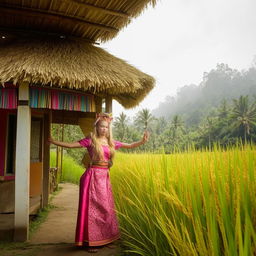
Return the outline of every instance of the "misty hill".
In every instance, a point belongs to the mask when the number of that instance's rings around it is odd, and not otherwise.
[[[225,64],[218,64],[215,69],[212,69],[209,73],[205,72],[202,81],[199,85],[190,84],[192,85],[185,85],[178,90],[176,97],[167,96],[164,102],[160,103],[158,108],[152,111],[152,114],[157,117],[164,117],[169,120],[175,114],[181,115],[186,124],[190,126],[194,126],[198,124],[203,117],[210,114],[213,109],[217,107],[223,99],[227,99],[228,102],[235,98],[237,98],[241,95],[249,95],[251,98],[256,96],[256,65],[244,71],[239,71],[231,68]]]

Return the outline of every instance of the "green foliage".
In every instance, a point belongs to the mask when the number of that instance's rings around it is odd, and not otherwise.
[[[77,163],[73,158],[66,153],[63,158],[62,173],[61,181],[59,182],[70,182],[75,184],[79,184],[79,182],[80,178],[83,173],[85,168]],[[51,156],[50,161],[51,166],[53,166],[56,160],[55,161],[56,156],[55,152],[51,152]]]
[[[206,116],[202,117],[198,125],[191,127],[186,125],[181,115],[174,115],[172,119],[166,121],[163,117],[157,118],[152,115],[148,110],[143,110],[137,113],[132,123],[126,116],[122,120],[122,125],[120,126],[120,121],[122,116],[118,117],[116,122],[114,124],[114,137],[119,140],[129,143],[141,139],[143,129],[147,123],[147,128],[150,132],[150,140],[144,145],[133,150],[137,152],[153,152],[157,153],[163,150],[167,153],[171,153],[185,150],[193,144],[197,149],[204,148],[212,149],[214,144],[217,143],[225,147],[229,145],[235,145],[241,138],[245,144],[245,142],[252,141],[256,142],[256,105],[255,101],[250,101],[248,96],[240,96],[239,99],[233,99],[233,101],[229,103],[226,99],[223,99],[218,106],[210,111]],[[121,136],[122,132],[120,132],[121,127],[125,127],[125,136]]]
[[[135,124],[138,128],[140,130],[145,130],[150,129],[150,125],[154,119],[154,118],[150,112],[150,110],[148,109],[143,109],[137,113],[135,120]]]
[[[250,136],[251,127],[256,125],[256,105],[255,103],[251,105],[250,106],[248,96],[240,96],[240,98],[238,99],[234,99],[234,106],[231,113],[230,118],[231,119],[234,130],[243,131],[243,134],[239,133],[240,137],[244,136],[243,137],[244,141],[247,141],[247,136]]]
[[[122,152],[149,152],[158,153],[160,152],[171,153],[185,150],[193,145],[196,149],[205,148],[213,149],[213,143],[218,143],[224,147],[231,145],[235,145],[238,141],[242,139],[244,143],[251,141],[256,143],[256,98],[250,100],[249,96],[245,96],[241,95],[238,99],[234,99],[231,103],[224,99],[206,115],[202,116],[200,121],[197,125],[191,126],[186,125],[182,116],[177,114],[173,116],[171,120],[167,120],[163,117],[157,118],[153,116],[148,109],[141,109],[137,114],[132,122],[123,112],[113,121],[113,131],[114,139],[124,142],[129,143],[141,140],[145,126],[150,133],[150,138],[148,142],[138,148],[132,149],[121,149]],[[54,137],[59,140],[70,142],[77,141],[84,137],[78,126],[66,126],[53,125],[52,132]],[[74,159],[80,165],[85,153],[85,148],[80,149],[64,149],[64,153],[66,153]]]
[[[128,125],[129,120],[127,116],[123,112],[115,119],[114,123],[114,127],[116,132],[116,137],[120,140],[122,141],[128,139],[129,132]]]
[[[51,133],[53,138],[59,141],[72,142],[78,141],[79,140],[85,137],[82,132],[80,127],[78,125],[74,125],[54,124],[52,126]],[[81,162],[85,153],[85,149],[84,148],[80,148],[72,149],[66,148],[65,147],[64,152],[68,153],[76,162],[77,164],[81,164]],[[56,146],[52,145],[51,146],[52,148],[56,148]]]

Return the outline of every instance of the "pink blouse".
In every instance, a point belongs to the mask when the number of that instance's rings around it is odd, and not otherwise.
[[[89,154],[92,160],[93,154],[92,142],[91,138],[87,137],[86,138],[79,140],[80,145],[86,148],[87,148]],[[104,160],[107,161],[110,159],[110,153],[109,146],[105,145],[102,145],[103,149],[104,156]],[[115,146],[115,150],[116,150],[122,147],[122,142],[118,141],[114,141]]]

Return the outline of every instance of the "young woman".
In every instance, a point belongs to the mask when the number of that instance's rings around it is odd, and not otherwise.
[[[57,141],[49,137],[49,142],[56,145],[64,147],[73,148],[86,147],[90,156],[91,161],[88,167],[80,179],[80,185],[79,202],[75,242],[77,246],[89,246],[88,252],[97,252],[96,246],[100,246],[108,244],[120,238],[117,218],[115,212],[111,184],[109,178],[109,168],[112,164],[112,160],[116,150],[122,147],[125,148],[134,148],[143,144],[148,140],[149,136],[148,132],[145,130],[143,137],[140,141],[129,144],[113,140],[112,136],[111,125],[112,118],[107,114],[98,114],[94,126],[94,131],[87,137],[77,142],[69,143]]]

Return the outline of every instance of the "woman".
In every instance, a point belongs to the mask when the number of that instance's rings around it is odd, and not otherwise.
[[[120,238],[120,235],[114,205],[112,190],[109,178],[109,168],[112,164],[112,160],[116,150],[121,147],[126,148],[134,148],[144,144],[150,136],[146,130],[141,141],[140,141],[129,144],[113,140],[112,136],[111,125],[112,118],[107,114],[102,114],[98,114],[94,126],[94,131],[87,137],[77,142],[70,143],[60,142],[50,138],[49,142],[56,145],[69,148],[73,148],[86,147],[89,153],[91,161],[86,171],[80,178],[80,185],[79,202],[75,241],[77,246],[81,246],[85,245],[89,246],[88,252],[97,252],[97,248],[94,246],[100,246],[108,244]]]

